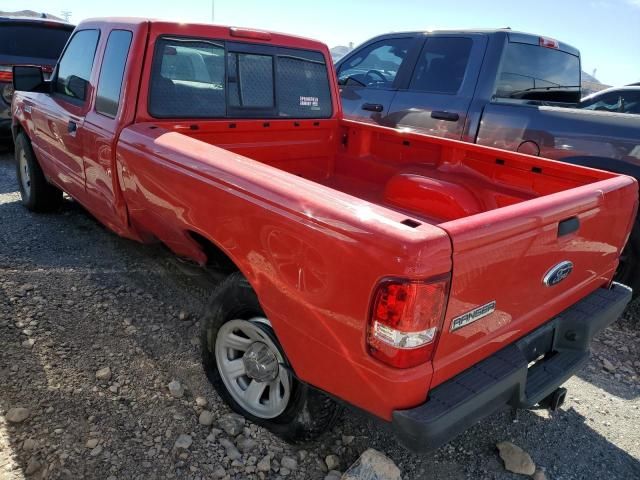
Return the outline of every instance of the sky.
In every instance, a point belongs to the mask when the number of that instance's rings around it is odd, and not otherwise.
[[[211,22],[213,9],[214,22],[225,25],[258,28],[305,36],[321,40],[331,47],[338,45],[358,44],[376,35],[393,31],[442,29],[447,28],[486,28],[511,27],[512,29],[554,38],[577,47],[581,51],[583,70],[590,74],[596,69],[596,77],[605,84],[621,85],[640,81],[640,0],[467,0],[454,1],[410,0],[328,0],[318,1],[282,0],[261,1],[255,0],[216,0],[212,10],[212,0],[110,0],[98,2],[93,0],[0,0],[0,10],[9,11],[28,9],[60,16],[63,11],[71,12],[71,21],[76,23],[86,18],[104,16],[138,16],[189,22]]]

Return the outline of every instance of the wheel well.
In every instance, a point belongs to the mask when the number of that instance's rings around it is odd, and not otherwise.
[[[188,235],[200,246],[207,258],[206,265],[214,268],[228,274],[235,272],[240,270],[234,262],[225,252],[212,242],[205,237],[194,231],[187,231]]]

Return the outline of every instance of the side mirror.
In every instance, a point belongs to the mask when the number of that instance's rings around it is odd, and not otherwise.
[[[67,86],[67,90],[76,98],[83,101],[86,99],[87,81],[75,75],[71,75],[68,80]]]
[[[44,92],[48,91],[48,82],[45,82],[43,72],[40,67],[32,66],[13,66],[13,86],[15,91],[38,92]]]

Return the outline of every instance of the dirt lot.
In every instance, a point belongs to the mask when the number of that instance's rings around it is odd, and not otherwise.
[[[506,439],[524,448],[551,479],[640,478],[640,344],[639,305],[631,306],[622,320],[602,334],[594,346],[595,355],[585,369],[566,384],[570,395],[562,410],[551,415],[545,411],[502,412],[490,417],[436,453],[416,457],[397,446],[385,428],[349,410],[336,428],[317,442],[293,448],[257,426],[246,424],[240,437],[229,436],[228,409],[209,386],[200,365],[197,335],[204,285],[160,247],[141,246],[112,235],[69,199],[59,214],[33,215],[19,205],[11,154],[0,154],[0,480],[25,478],[152,479],[268,478],[323,479],[327,473],[325,458],[334,453],[340,460],[336,470],[343,470],[370,446],[386,453],[402,470],[404,479],[514,479],[523,477],[505,472],[494,444]],[[201,425],[196,397],[204,397],[213,416],[213,426]],[[30,416],[20,423],[8,423],[4,416],[15,407],[26,407]],[[166,385],[177,379],[185,389],[183,398],[173,398]],[[192,443],[186,448],[174,448],[180,434],[188,435]],[[107,366],[111,373],[98,380],[95,372]]]

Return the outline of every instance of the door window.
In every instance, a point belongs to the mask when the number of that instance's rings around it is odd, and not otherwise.
[[[110,33],[107,43],[102,64],[97,90],[96,105],[96,111],[114,119],[118,111],[119,103],[124,71],[129,50],[132,38],[132,32],[123,30],[115,30]]]
[[[627,113],[640,114],[640,91],[636,92],[625,92],[623,96],[623,112]]]
[[[354,55],[342,64],[338,76],[339,85],[350,85],[363,86],[369,88],[391,88],[396,76],[413,40],[411,37],[382,40],[371,45]]]
[[[459,90],[463,81],[469,60],[472,42],[471,38],[456,37],[433,37],[428,39],[419,57],[410,85],[410,89],[433,93],[450,94],[456,94]]]
[[[582,103],[580,107],[587,110],[616,112],[622,112],[622,98],[618,92],[613,93],[605,94],[591,100]]]
[[[83,30],[75,33],[59,61],[54,91],[76,101],[84,102],[86,97],[99,35],[98,30]]]

